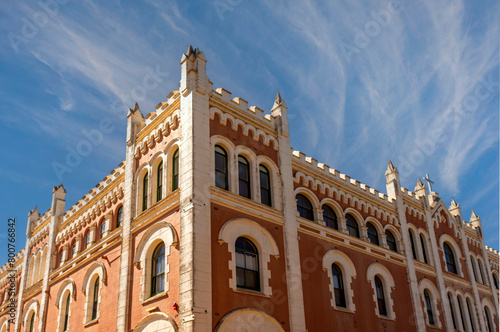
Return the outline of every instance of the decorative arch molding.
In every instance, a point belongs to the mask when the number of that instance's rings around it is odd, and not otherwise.
[[[59,309],[59,304],[62,296],[66,290],[69,290],[72,297],[72,298],[76,300],[76,286],[74,281],[71,278],[65,279],[59,288],[55,300],[55,304],[58,309]]]
[[[357,274],[356,269],[353,263],[349,257],[344,253],[339,250],[331,250],[327,251],[323,257],[322,265],[323,269],[327,273],[329,280],[329,288],[331,295],[330,301],[333,308],[336,308],[335,299],[332,268],[332,264],[337,264],[340,268],[343,274],[344,286],[346,302],[347,309],[352,312],[356,311],[355,310],[354,295],[352,287],[352,282],[357,278]]]
[[[159,124],[155,130],[153,130],[139,142],[136,145],[134,156],[137,160],[141,155],[146,153],[149,150],[147,149],[152,147],[154,141],[159,142],[162,135],[165,136],[167,135],[169,130],[177,128],[179,123],[180,115],[180,109],[176,109],[175,111],[160,124]]]
[[[34,298],[33,298],[25,304],[25,308],[23,314],[23,318],[22,320],[24,324],[25,329],[28,323],[29,315],[33,310],[35,317],[35,321],[36,321],[38,317],[39,305],[38,299]]]
[[[87,295],[86,292],[89,281],[93,275],[97,273],[99,275],[100,279],[103,284],[107,285],[107,272],[105,267],[103,263],[99,262],[94,262],[87,270],[82,281],[82,288],[81,290],[84,295]]]
[[[168,256],[170,255],[170,248],[172,245],[177,246],[179,240],[174,227],[170,223],[164,222],[160,222],[149,228],[142,236],[135,252],[134,265],[142,270],[141,279],[140,281],[142,289],[139,296],[141,302],[149,298],[150,297],[151,273],[151,258],[156,247],[162,242],[165,246],[165,267],[164,290],[161,294],[169,291],[169,280],[168,276],[169,270]]]
[[[0,320],[0,331],[3,332],[8,332],[9,330],[9,321],[7,317],[4,317],[4,318]]]
[[[270,173],[271,181],[271,198],[272,207],[281,210],[282,206],[282,200],[280,186],[280,173],[279,169],[272,159],[266,156],[262,155],[258,155],[256,159],[256,176],[258,180],[258,183],[256,183],[259,188],[257,191],[260,200],[260,173],[259,166],[262,165],[266,167]]]
[[[235,169],[237,166],[235,158],[235,153],[236,147],[230,140],[223,136],[219,135],[214,135],[210,137],[211,152],[210,153],[210,163],[212,171],[210,172],[211,180],[211,185],[216,187],[214,167],[215,163],[215,147],[218,145],[224,149],[227,155],[227,161],[228,191],[235,193],[239,192],[238,191],[236,185],[238,176],[237,169]]]
[[[243,136],[247,136],[251,133],[254,141],[259,141],[261,136],[263,138],[263,142],[265,146],[269,146],[272,141],[273,143],[273,148],[275,151],[279,151],[278,142],[273,136],[266,133],[262,130],[257,128],[251,124],[246,123],[239,119],[237,119],[230,114],[226,113],[219,109],[215,107],[211,107],[209,111],[210,113],[210,119],[213,120],[215,119],[215,114],[217,114],[219,118],[219,123],[226,127],[228,119],[231,123],[231,129],[236,132],[241,125],[242,129]]]
[[[406,213],[414,217],[416,217],[420,220],[424,220],[424,213],[417,209],[417,208],[408,205],[407,207],[406,205]]]
[[[322,211],[320,214],[321,206],[319,200],[317,197],[310,189],[302,187],[299,187],[294,190],[294,198],[296,201],[296,196],[300,194],[306,197],[311,203],[313,209],[314,221],[318,223],[322,218]],[[296,216],[298,217],[300,216],[298,211],[296,211]]]
[[[445,269],[447,272],[446,267],[446,258],[444,252],[444,246],[443,246],[445,242],[449,244],[453,251],[453,253],[455,257],[455,262],[457,269],[457,273],[459,276],[463,276],[462,264],[461,261],[463,256],[460,247],[456,242],[454,238],[447,234],[442,234],[439,239],[439,246],[442,252],[441,256],[444,263]]]
[[[270,259],[270,255],[279,260],[280,255],[278,247],[272,235],[262,226],[256,222],[251,220],[240,218],[228,220],[219,231],[218,241],[221,246],[225,241],[228,245],[228,250],[231,255],[231,259],[228,264],[232,274],[230,281],[230,286],[233,290],[237,290],[236,276],[235,243],[238,237],[246,237],[252,241],[257,247],[259,254],[259,266],[260,278],[262,287],[261,292],[268,296],[272,295],[272,289],[269,283],[271,276],[271,272],[268,266]]]
[[[232,311],[225,315],[218,323],[213,332],[230,332],[243,330],[248,331],[252,331],[281,332],[285,331],[276,319],[263,311],[253,308],[240,308]]]
[[[402,241],[402,237],[398,229],[394,226],[390,224],[386,224],[384,228],[384,238],[385,236],[385,232],[388,230],[392,233],[396,240],[397,247],[398,251],[398,253],[403,254],[404,254],[405,250],[404,249],[404,245]]]
[[[167,315],[161,312],[156,312],[148,315],[144,317],[137,323],[132,332],[177,332],[178,328],[176,323],[174,319]]]
[[[393,299],[391,295],[393,289],[395,289],[395,282],[391,273],[386,267],[379,263],[372,263],[367,270],[367,280],[371,285],[373,289],[373,300],[375,304],[375,312],[377,316],[381,316],[379,314],[377,296],[375,286],[375,276],[379,276],[383,284],[384,294],[386,301],[387,312],[387,316],[392,319],[395,319],[394,304]]]
[[[431,300],[432,312],[435,317],[434,318],[435,324],[433,324],[439,328],[442,327],[440,318],[439,313],[439,309],[438,300],[441,300],[439,291],[435,285],[429,279],[423,278],[419,283],[419,293],[421,297],[421,301],[424,307],[424,312],[425,318],[427,325],[431,326],[427,312],[425,309],[426,303],[424,293],[425,290],[428,290],[432,298]]]

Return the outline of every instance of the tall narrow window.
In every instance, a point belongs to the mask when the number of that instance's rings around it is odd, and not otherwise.
[[[247,198],[251,198],[250,181],[250,167],[249,163],[246,158],[242,156],[238,156],[238,167],[239,189],[239,195]]]
[[[117,212],[116,227],[117,228],[121,227],[123,222],[123,206],[121,206],[118,210]]]
[[[68,294],[66,298],[66,302],[64,310],[65,310],[64,314],[64,318],[63,331],[68,331],[69,325],[69,316],[70,298],[70,294]]]
[[[488,330],[490,332],[494,332],[493,325],[489,310],[487,307],[484,307],[484,311],[485,313],[486,319]]]
[[[236,269],[237,287],[259,291],[260,291],[260,283],[259,268],[258,251],[251,241],[240,236],[236,241],[235,245],[236,259]]]
[[[91,234],[90,230],[87,230],[86,234],[85,235],[85,249],[89,248],[91,244]]]
[[[483,267],[481,262],[478,258],[478,268],[481,276],[482,282],[485,285],[487,285],[487,281],[485,277],[485,274],[483,272]]]
[[[452,320],[454,329],[456,329],[456,321],[455,317],[454,308],[451,295],[452,294],[448,293],[448,298]]]
[[[103,239],[105,235],[106,226],[106,222],[103,220],[100,225],[99,228],[99,239]]]
[[[457,269],[454,254],[452,250],[448,244],[444,242],[443,247],[445,256],[447,271],[452,273],[457,274]]]
[[[375,284],[376,292],[378,307],[379,314],[383,316],[387,316],[387,311],[385,299],[385,296],[382,282],[378,276],[375,276],[375,280],[374,278]]]
[[[431,298],[428,291],[426,290],[424,290],[424,297],[425,301],[426,309],[428,320],[430,325],[434,325],[435,324],[433,311],[432,308],[432,303]]]
[[[153,253],[152,260],[151,285],[151,297],[164,291],[164,276],[165,268],[164,270],[165,264],[165,247],[162,241],[155,249]]]
[[[349,235],[359,238],[359,232],[358,225],[355,219],[352,215],[348,214],[346,214],[346,224]]]
[[[466,299],[467,308],[470,322],[471,324],[472,332],[475,332],[475,322],[474,322],[472,306],[469,299]]]
[[[409,235],[412,251],[413,259],[417,259],[416,247],[415,246],[414,239],[412,231],[409,230]]]
[[[397,247],[396,240],[393,234],[388,230],[385,231],[387,246],[388,244],[389,249],[395,252],[399,251],[397,249]]]
[[[428,264],[428,260],[426,250],[426,242],[423,235],[421,233],[420,235],[420,240],[422,249],[422,253],[424,261],[424,263]]]
[[[228,162],[227,154],[225,150],[221,147],[217,145],[215,148],[215,181],[216,187],[226,190],[228,190],[228,168],[227,166]]]
[[[99,277],[97,277],[94,284],[92,302],[92,311],[91,320],[95,320],[97,317],[98,304],[99,290]]]
[[[495,274],[491,275],[493,276],[493,280],[495,288],[496,288],[498,291],[499,287],[498,279]]]
[[[379,245],[379,242],[378,233],[374,225],[370,223],[368,223],[366,224],[367,228],[367,231],[369,240],[372,244]]]
[[[300,217],[314,221],[314,217],[313,208],[311,202],[305,196],[301,194],[297,194],[296,196],[297,202],[297,209],[299,213]]]
[[[473,257],[471,255],[470,260],[471,265],[473,272],[474,278],[476,282],[479,282],[476,270],[476,265],[475,265]]]
[[[335,229],[338,229],[337,218],[336,214],[335,213],[332,208],[327,205],[323,205],[322,210],[323,208],[323,219],[327,227]]]
[[[33,311],[31,314],[29,325],[29,330],[27,331],[31,332],[34,332],[34,324],[35,314]]]
[[[338,265],[334,264],[332,264],[332,269],[333,283],[334,289],[335,303],[337,307],[341,307],[346,308],[346,304],[344,286],[342,272]]]
[[[464,331],[465,330],[466,330],[465,318],[463,308],[462,301],[461,297],[457,297],[458,307],[460,315],[462,326]]]
[[[163,179],[163,161],[161,161],[158,166],[157,171],[157,198],[156,200],[157,202],[161,200],[162,199]]]
[[[260,185],[260,187],[261,203],[272,207],[271,196],[270,174],[266,167],[262,165],[259,165]]]
[[[174,152],[172,160],[172,191],[174,191],[178,189],[179,185],[179,149],[178,149]]]
[[[142,211],[144,211],[147,209],[148,201],[148,174],[147,171],[143,178],[143,194],[142,207]]]
[[[77,245],[76,241],[74,241],[71,246],[71,258],[75,257],[77,252]]]

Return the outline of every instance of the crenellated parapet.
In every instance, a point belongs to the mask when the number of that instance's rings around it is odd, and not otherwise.
[[[173,130],[179,127],[180,115],[180,110],[176,109],[169,116],[164,119],[153,128],[145,135],[141,132],[138,136],[135,148],[135,157],[136,159],[147,153],[148,150],[154,146],[155,142],[158,143],[161,139],[163,137],[167,136],[170,130]]]

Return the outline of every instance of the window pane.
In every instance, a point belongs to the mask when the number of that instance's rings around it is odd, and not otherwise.
[[[323,205],[323,219],[327,227],[335,229],[338,229],[337,218],[337,217],[333,209],[326,205]]]
[[[347,229],[349,233],[349,235],[359,238],[359,234],[358,225],[356,221],[352,215],[348,214],[346,216],[346,221]]]
[[[397,247],[395,238],[393,234],[388,230],[387,229],[385,233],[386,235],[386,241],[388,246],[390,250],[397,252]]]
[[[367,223],[367,231],[369,239],[372,244],[379,245],[378,233],[375,227],[371,223]]]
[[[297,209],[301,217],[309,220],[314,221],[314,216],[313,212],[312,205],[310,202],[304,195],[299,194],[296,196],[297,202]]]
[[[424,235],[420,235],[420,239],[422,250],[423,258],[425,263],[428,264],[428,261],[426,251],[426,242],[423,236]]]
[[[246,257],[246,269],[253,270],[257,270],[257,266],[256,257],[252,255],[247,254],[245,257]]]

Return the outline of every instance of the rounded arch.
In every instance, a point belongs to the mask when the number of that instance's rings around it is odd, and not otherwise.
[[[319,203],[319,207],[322,208],[323,205],[326,205],[333,209],[338,219],[339,218],[344,216],[344,214],[343,210],[341,207],[337,202],[332,199],[333,198],[325,197],[327,198],[323,198]]]
[[[180,139],[176,138],[170,141],[164,150],[164,167],[163,165],[164,173],[164,181],[163,181],[166,186],[166,190],[162,190],[168,194],[169,194],[176,190],[180,186],[177,180],[177,188],[174,189],[174,182],[173,178],[174,166],[174,162],[173,158],[176,151],[180,151]],[[177,161],[180,165],[180,152],[179,155],[179,160]],[[176,170],[179,171],[179,169]]]
[[[0,320],[0,331],[3,332],[8,332],[9,330],[9,321],[6,316],[4,318]]]
[[[82,287],[81,291],[85,296],[87,291],[89,281],[94,274],[98,274],[101,281],[105,284],[107,283],[107,272],[105,267],[103,263],[99,262],[94,262],[87,270],[82,281]]]
[[[136,185],[136,201],[135,208],[136,212],[135,215],[139,215],[144,209],[145,211],[144,204],[144,191],[146,194],[146,208],[150,207],[151,197],[151,181],[152,167],[145,161],[138,169],[135,176],[136,182],[135,187]],[[144,179],[146,176],[146,174],[148,179],[146,185],[147,183],[147,188],[144,188]]]
[[[440,314],[439,309],[438,300],[440,300],[440,293],[436,286],[428,279],[425,278],[420,281],[419,286],[419,292],[424,308],[424,313],[426,317],[426,321],[428,325],[431,325],[431,322],[426,310],[425,311],[426,306],[425,291],[427,291],[430,295],[431,308],[434,321],[434,325],[440,328],[441,326],[441,321],[439,315]]]
[[[261,187],[260,178],[260,170],[259,168],[262,164],[268,171],[270,176],[271,194],[271,206],[277,209],[281,209],[282,203],[280,187],[279,174],[279,170],[273,160],[268,157],[263,155],[258,155],[256,161],[256,176],[258,180],[256,184],[259,190],[255,191],[260,199],[260,185]]]
[[[456,242],[450,235],[446,234],[442,234],[439,239],[439,245],[442,250],[443,250],[442,257],[444,263],[445,269],[446,267],[446,256],[444,252],[444,244],[447,243],[453,251],[457,273],[458,275],[463,276],[462,265],[460,261],[463,256],[459,246]]]
[[[213,332],[230,332],[243,330],[248,331],[252,331],[281,332],[285,331],[276,319],[263,311],[253,308],[240,308],[232,311],[225,315],[218,323]]]
[[[395,282],[393,277],[390,271],[383,265],[379,263],[372,263],[367,270],[367,280],[371,285],[373,289],[373,293],[372,294],[375,305],[375,312],[378,317],[380,312],[378,306],[377,294],[375,278],[378,277],[382,283],[383,287],[384,295],[386,303],[387,315],[390,319],[395,319],[394,302],[391,295],[392,291],[395,287]]]
[[[57,308],[59,308],[59,304],[62,296],[65,292],[68,289],[73,299],[76,299],[76,288],[75,283],[72,279],[68,278],[69,279],[64,280],[59,289],[56,296],[55,300],[55,304]]]
[[[357,223],[359,228],[366,226],[365,220],[359,212],[355,209],[351,207],[348,207],[344,210],[343,217],[345,217],[345,215],[349,214],[354,217]]]
[[[398,229],[394,226],[390,224],[387,224],[384,228],[384,238],[385,236],[385,232],[388,231],[393,235],[396,241],[397,252],[401,254],[405,253],[404,252],[404,246],[402,240],[401,234],[400,234]]]
[[[423,261],[426,257],[428,265],[434,265],[433,256],[431,253],[430,248],[431,248],[430,243],[430,238],[428,234],[424,229],[420,228],[417,231],[417,239],[414,240],[418,243],[417,244],[418,249],[419,247],[420,255]],[[422,237],[423,239],[423,244],[422,241]]]
[[[322,266],[324,271],[326,271],[330,281],[329,283],[329,287],[331,294],[331,298],[330,300],[332,307],[336,308],[335,301],[334,286],[333,281],[332,264],[337,264],[340,268],[343,274],[344,286],[346,302],[346,308],[354,313],[355,310],[354,295],[352,287],[352,282],[357,278],[357,274],[355,266],[350,258],[346,254],[339,250],[333,249],[328,251],[327,251],[323,257]]]
[[[25,304],[24,314],[22,320],[26,329],[27,325],[28,327],[28,320],[31,316],[32,312],[35,316],[35,322],[36,322],[38,315],[39,308],[39,304],[38,299],[34,298],[33,298]]]
[[[478,263],[477,266],[478,272],[481,277],[482,281],[483,284],[489,286],[490,282],[486,264],[483,258],[481,255],[477,255],[477,259]]]
[[[160,312],[156,312],[148,315],[142,318],[136,325],[133,330],[133,332],[177,332],[178,328],[176,322],[171,317],[166,314]]]
[[[152,189],[151,205],[153,205],[162,198],[165,197],[164,190],[165,167],[166,166],[165,157],[162,151],[158,151],[155,155],[151,157],[149,164],[150,164],[151,173],[150,176],[151,182],[150,186]],[[159,167],[161,163],[162,166],[161,171],[161,184],[160,182],[161,187],[158,188]],[[159,194],[158,189],[162,189]]]
[[[220,146],[226,153],[227,171],[226,169],[227,185],[227,190],[234,193],[238,192],[236,185],[237,185],[237,164],[235,161],[235,152],[236,146],[228,139],[220,135],[215,135],[210,138],[211,147],[210,158],[210,166],[213,171],[215,168],[215,152],[216,146]],[[216,187],[216,172],[210,172],[211,178],[211,185]]]

